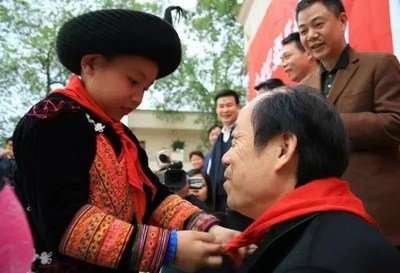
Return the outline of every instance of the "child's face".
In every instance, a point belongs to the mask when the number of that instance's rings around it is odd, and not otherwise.
[[[84,80],[85,87],[93,99],[103,110],[107,114],[115,121],[119,121],[123,116],[128,114],[137,108],[141,102],[145,91],[152,85],[156,78],[158,73],[158,67],[154,62],[139,56],[133,56],[123,55],[115,57],[110,60],[105,59],[102,55],[91,55],[87,61],[84,56],[82,63],[82,77]]]

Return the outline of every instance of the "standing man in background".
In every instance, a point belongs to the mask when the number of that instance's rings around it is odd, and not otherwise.
[[[239,96],[237,92],[228,89],[220,91],[215,97],[216,111],[217,115],[223,126],[222,132],[218,137],[210,153],[210,160],[208,163],[208,174],[211,181],[213,202],[213,206],[212,210],[224,221],[225,225],[233,229],[239,230],[243,230],[251,223],[251,219],[227,208],[227,194],[223,186],[225,179],[224,174],[226,167],[222,162],[223,155],[231,148],[232,132],[240,110]]]
[[[237,118],[240,108],[239,95],[234,90],[222,90],[215,96],[216,112],[217,116],[223,125],[222,132],[216,140],[210,152],[210,160],[208,164],[208,168],[207,173],[210,177],[213,189],[214,209],[216,211],[225,212],[226,208],[226,193],[223,187],[223,183],[225,182],[224,174],[225,168],[221,161],[223,155],[230,149],[232,140],[231,133]]]
[[[282,66],[284,70],[292,81],[296,82],[300,82],[307,76],[313,72],[318,68],[317,62],[305,49],[301,44],[300,37],[298,31],[290,34],[282,40],[282,45],[283,45],[281,58],[282,62]]]
[[[400,143],[400,65],[395,55],[384,53],[358,53],[349,46],[345,39],[345,31],[347,24],[347,17],[342,1],[338,0],[303,0],[298,3],[296,10],[296,18],[302,43],[305,48],[312,56],[320,61],[320,69],[306,78],[302,82],[320,90],[336,108],[340,114],[349,133],[352,147],[352,152],[349,165],[342,178],[350,183],[352,191],[362,199],[368,213],[376,219],[384,235],[400,250],[400,153],[398,147]]]

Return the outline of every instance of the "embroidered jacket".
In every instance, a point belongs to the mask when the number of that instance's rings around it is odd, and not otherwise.
[[[148,167],[147,155],[140,146],[137,139],[128,128],[124,129],[137,146],[139,160],[144,173],[157,188],[157,194],[152,199],[149,187],[144,185],[147,200],[144,224],[137,225],[135,218],[134,188],[127,181],[125,156],[121,151],[121,142],[111,125],[100,123],[94,115],[76,103],[59,94],[53,94],[37,104],[21,119],[14,133],[15,156],[18,168],[16,190],[27,211],[35,242],[36,251],[33,272],[97,272],[158,272],[165,260],[170,236],[170,229],[183,229],[206,230],[218,221],[215,217],[206,214],[193,205],[168,191],[158,180]]]

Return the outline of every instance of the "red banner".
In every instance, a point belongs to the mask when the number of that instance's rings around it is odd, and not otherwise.
[[[280,57],[282,48],[281,43],[282,39],[292,32],[297,30],[295,19],[295,10],[298,0],[272,0],[270,5],[250,45],[248,55],[248,99],[251,100],[255,95],[254,86],[260,82],[271,77],[281,78],[286,83],[290,84],[291,82],[284,71],[280,66],[281,62]],[[393,52],[392,26],[391,25],[389,0],[380,0],[378,5],[376,0],[344,0],[344,3],[348,17],[348,39],[352,47],[359,51],[378,51]]]

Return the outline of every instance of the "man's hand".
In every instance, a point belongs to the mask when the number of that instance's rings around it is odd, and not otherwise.
[[[193,272],[204,267],[219,267],[222,263],[222,253],[223,247],[220,241],[217,241],[216,236],[210,233],[195,231],[177,231],[177,248],[174,263],[176,267],[186,272]]]
[[[212,227],[211,227],[209,231],[210,233],[214,234],[217,238],[218,239],[222,241],[223,245],[224,245],[240,234],[240,232],[235,230],[229,229],[216,225]],[[243,262],[244,257],[245,258],[253,254],[257,248],[257,246],[253,244],[252,245],[246,246],[238,249],[239,255],[239,260],[235,262],[239,265]]]
[[[0,158],[5,157],[9,158],[13,158],[14,156],[13,151],[9,149],[6,149],[0,152]]]

